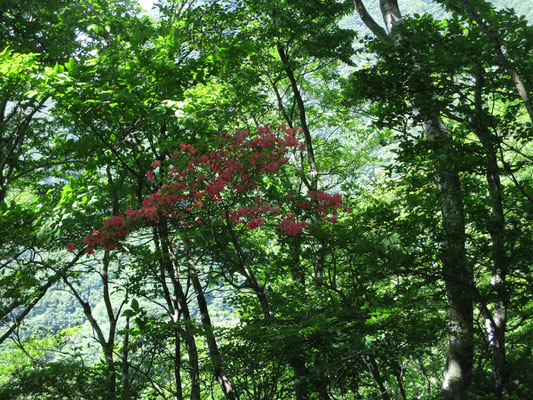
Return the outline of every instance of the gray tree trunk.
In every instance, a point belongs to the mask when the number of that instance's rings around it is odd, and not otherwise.
[[[496,58],[505,69],[515,85],[517,92],[523,103],[529,116],[531,123],[533,123],[533,106],[530,99],[531,87],[526,87],[526,81],[523,80],[512,61],[505,55],[502,44],[499,39],[499,35],[489,24],[488,20],[483,17],[470,0],[458,0],[455,2],[448,2],[447,5],[457,13],[467,16],[476,22],[493,47]]]
[[[199,363],[198,352],[194,335],[191,324],[192,322],[186,295],[182,287],[180,280],[180,272],[173,257],[170,248],[168,234],[166,226],[161,226],[159,230],[159,234],[155,237],[159,239],[159,243],[163,256],[162,265],[172,285],[173,292],[169,299],[177,304],[173,307],[176,313],[183,315],[184,325],[182,333],[189,360],[190,392],[190,400],[200,400],[201,396],[199,372]],[[156,239],[156,246],[158,245]],[[173,319],[177,318],[173,316]]]
[[[444,242],[444,246],[441,257],[442,263],[442,273],[445,284],[448,303],[449,326],[450,330],[448,342],[447,360],[440,397],[444,399],[462,400],[467,398],[471,380],[473,360],[473,271],[466,259],[465,246],[465,227],[462,192],[459,174],[454,168],[454,155],[447,129],[439,115],[433,114],[422,125],[427,140],[432,143],[435,156],[435,178],[440,193],[440,197]],[[386,29],[381,28],[367,12],[362,0],[353,0],[360,17],[368,28],[379,38],[384,41],[388,40],[401,41],[396,28],[403,23],[401,14],[396,0],[380,0],[380,6]],[[423,111],[425,104],[413,104],[414,108]],[[429,86],[429,76],[427,81],[415,83]],[[432,98],[429,94],[426,102],[431,104]],[[413,65],[416,69],[417,63],[414,59]]]
[[[506,254],[506,241],[505,236],[506,224],[503,203],[503,197],[500,179],[500,172],[497,157],[497,150],[498,138],[491,134],[483,109],[482,89],[483,85],[483,71],[479,71],[476,82],[474,105],[476,109],[477,121],[472,126],[482,145],[485,153],[486,167],[486,177],[491,205],[491,214],[487,229],[492,240],[492,274],[490,282],[492,290],[493,311],[491,316],[487,311],[485,325],[489,343],[491,347],[493,358],[493,372],[495,380],[495,394],[498,400],[503,400],[504,391],[509,372],[506,359],[505,333],[507,322],[507,314],[508,298],[506,284],[506,278],[508,270],[508,262]]]
[[[195,264],[190,253],[189,246],[187,242],[185,251],[188,265],[188,274],[196,293],[200,314],[201,320],[205,333],[209,354],[213,368],[213,374],[220,386],[227,400],[233,400],[236,398],[235,391],[235,387],[233,379],[225,370],[224,365],[213,330],[208,308],[201,283],[199,279]]]

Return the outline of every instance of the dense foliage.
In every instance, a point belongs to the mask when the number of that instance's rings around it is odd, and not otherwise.
[[[353,0],[242,0],[234,1],[160,0],[148,14],[133,0],[29,0],[24,2],[4,0],[0,12],[0,399],[321,399],[533,399],[533,306],[532,295],[533,213],[533,26],[510,9],[496,9],[485,0],[436,0],[426,3]],[[532,21],[531,9],[525,4],[498,2],[517,7]]]

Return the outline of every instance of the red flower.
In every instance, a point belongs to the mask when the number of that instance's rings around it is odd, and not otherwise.
[[[263,224],[264,221],[260,216],[249,221],[246,225],[247,229],[249,230],[253,230],[259,227]]]
[[[68,244],[67,242],[66,248],[69,252],[73,252],[75,250],[75,246],[74,244],[69,242]]]
[[[290,236],[296,236],[302,234],[303,229],[307,227],[307,223],[305,222],[301,222],[295,221],[289,218],[288,219],[284,219],[279,223],[279,227],[282,231],[284,233]]]
[[[205,210],[217,213],[220,207],[215,203],[221,203],[224,195],[228,200],[223,212],[232,224],[244,223],[250,231],[262,226],[267,218],[280,217],[279,234],[295,236],[302,234],[304,229],[309,228],[305,219],[307,214],[301,217],[305,221],[296,221],[295,209],[312,209],[319,219],[335,223],[337,210],[343,206],[341,194],[331,194],[320,191],[308,191],[309,200],[302,201],[301,197],[292,193],[287,194],[285,201],[290,208],[283,213],[279,205],[275,206],[257,196],[254,204],[250,204],[251,199],[257,194],[262,177],[277,173],[288,160],[287,155],[290,150],[299,147],[303,150],[305,146],[296,139],[301,130],[296,127],[281,126],[281,134],[272,132],[267,125],[258,128],[258,135],[249,137],[246,130],[237,131],[232,135],[225,133],[220,133],[220,143],[215,149],[205,154],[201,153],[190,144],[184,143],[179,144],[171,159],[179,159],[178,166],[172,164],[165,174],[154,172],[163,165],[161,160],[154,160],[151,164],[153,170],[147,171],[146,178],[151,181],[159,180],[163,186],[145,199],[140,209],[130,209],[119,215],[105,220],[102,227],[83,239],[87,254],[92,254],[97,246],[111,250],[132,231],[144,227],[151,226],[162,218],[176,219],[183,227],[209,223],[222,216],[217,214],[203,222],[199,210]],[[75,249],[73,244],[69,243],[66,248],[71,252]],[[183,212],[190,214],[187,220],[183,220]],[[244,206],[241,200],[248,202]],[[281,204],[283,210],[286,204]]]
[[[117,228],[125,225],[125,221],[123,217],[118,216],[115,216],[103,221],[103,226],[106,227],[113,227]]]

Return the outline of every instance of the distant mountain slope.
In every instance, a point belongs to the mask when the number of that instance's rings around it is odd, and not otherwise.
[[[419,13],[417,14],[429,13],[437,17],[443,17],[445,14],[441,7],[436,3],[429,0],[399,0],[399,4],[400,8],[404,14],[410,14]],[[516,13],[525,16],[529,21],[533,21],[533,1],[523,0],[489,0],[495,7],[499,9],[503,8],[514,9]],[[368,1],[368,8],[372,7],[372,11],[379,15],[379,1]],[[369,6],[371,2],[373,6]]]
[[[398,4],[403,15],[424,14],[430,14],[437,18],[444,18],[446,13],[441,5],[431,0],[398,0]],[[513,9],[517,14],[525,16],[529,23],[533,23],[533,0],[492,0],[491,3],[498,9],[506,8]],[[345,17],[341,22],[342,27],[354,29],[364,35],[370,34],[368,28],[362,23],[357,15]],[[382,19],[378,0],[363,0],[367,10],[377,22],[381,23]]]
[[[503,8],[514,9],[515,12],[526,17],[530,23],[533,23],[533,1],[527,0],[492,0],[492,2],[496,8]]]

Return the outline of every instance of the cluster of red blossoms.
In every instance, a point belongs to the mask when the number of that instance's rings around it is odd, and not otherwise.
[[[161,160],[152,161],[153,170],[147,172],[148,180],[161,187],[145,199],[140,209],[129,209],[120,215],[105,220],[101,228],[92,232],[83,239],[88,254],[93,253],[95,247],[102,247],[108,251],[116,248],[118,242],[126,237],[132,230],[154,225],[164,218],[174,221],[178,227],[185,228],[195,224],[204,224],[202,213],[212,218],[215,207],[221,220],[233,224],[244,224],[249,231],[262,227],[267,217],[277,221],[280,233],[293,236],[300,235],[310,223],[296,219],[296,214],[318,221],[336,222],[337,210],[343,207],[341,195],[310,190],[307,198],[297,202],[293,194],[286,196],[284,204],[272,206],[258,196],[258,185],[265,176],[277,173],[282,165],[287,163],[289,150],[305,150],[305,145],[296,139],[299,128],[292,129],[282,125],[280,134],[272,132],[268,126],[258,127],[258,134],[250,138],[247,130],[237,130],[234,135],[223,132],[218,139],[218,149],[201,155],[191,144],[181,144],[165,164],[166,168],[164,174]],[[250,198],[254,198],[252,206],[238,206]],[[74,251],[75,245],[69,242],[66,247],[70,251]],[[280,208],[289,206],[292,211],[283,213]]]

